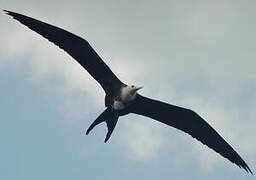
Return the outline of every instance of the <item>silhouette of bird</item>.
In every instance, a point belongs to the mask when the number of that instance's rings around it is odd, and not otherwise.
[[[192,110],[176,106],[145,97],[136,92],[143,87],[137,87],[133,85],[127,85],[122,82],[118,78],[104,62],[86,40],[65,30],[24,15],[6,10],[3,10],[9,15],[32,30],[36,32],[65,51],[70,55],[101,85],[105,92],[105,110],[91,125],[86,132],[87,135],[96,125],[102,122],[106,122],[108,130],[105,140],[107,142],[113,131],[120,116],[123,116],[127,114],[132,113],[145,116],[161,122],[167,125],[171,126],[191,135],[194,139],[195,138],[235,164],[239,167],[253,174],[250,168],[240,156],[207,122]]]

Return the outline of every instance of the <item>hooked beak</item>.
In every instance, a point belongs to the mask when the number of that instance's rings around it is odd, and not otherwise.
[[[135,91],[137,91],[143,88],[143,86],[135,88]]]
[[[144,87],[137,87],[133,89],[132,89],[131,93],[132,95],[136,93],[139,89],[143,88]]]

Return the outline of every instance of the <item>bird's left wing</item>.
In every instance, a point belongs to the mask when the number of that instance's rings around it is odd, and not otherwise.
[[[4,10],[7,14],[11,16],[15,19],[29,28],[34,31],[41,35],[61,48],[74,58],[81,65],[87,70],[92,77],[98,81],[105,91],[107,93],[111,93],[115,88],[119,88],[123,84],[103,61],[90,45],[87,41],[80,37],[65,30],[24,15],[9,11]]]
[[[149,117],[187,133],[209,147],[241,168],[245,169],[248,172],[252,173],[251,169],[248,166],[245,162],[239,155],[220,135],[203,119],[196,113],[194,111],[176,106],[172,105],[145,97],[138,94],[134,102],[130,105],[129,110],[130,112]]]

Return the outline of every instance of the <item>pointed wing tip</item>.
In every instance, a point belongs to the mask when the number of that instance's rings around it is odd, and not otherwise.
[[[242,165],[240,168],[243,168],[246,172],[252,174],[250,175],[254,175],[252,171],[247,164]]]
[[[1,10],[5,12],[4,13],[8,15],[13,16],[13,12],[10,11],[5,9],[3,9]]]
[[[17,18],[20,14],[13,12],[8,10],[2,9],[4,12],[6,14],[17,20]]]
[[[252,174],[250,175],[254,175],[252,171],[247,164],[243,161],[244,162],[242,162],[238,164],[235,163],[238,167],[245,170],[246,172]]]

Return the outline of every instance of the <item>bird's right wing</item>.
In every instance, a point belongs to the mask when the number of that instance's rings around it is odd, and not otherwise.
[[[163,123],[178,129],[189,134],[221,155],[229,160],[234,163],[241,168],[241,167],[248,172],[252,173],[251,169],[248,166],[245,162],[233,148],[201,117],[198,114],[191,110],[172,105],[162,102],[144,97],[138,94],[137,97],[133,103],[129,108],[130,112],[149,117],[153,119],[157,120]]]
[[[41,35],[61,48],[74,58],[81,65],[87,70],[92,77],[98,81],[105,91],[107,93],[111,93],[115,88],[119,88],[123,84],[110,69],[103,61],[90,45],[87,41],[80,37],[65,30],[24,15],[9,11],[4,10],[7,14],[11,16],[15,19],[29,28],[34,31]]]

